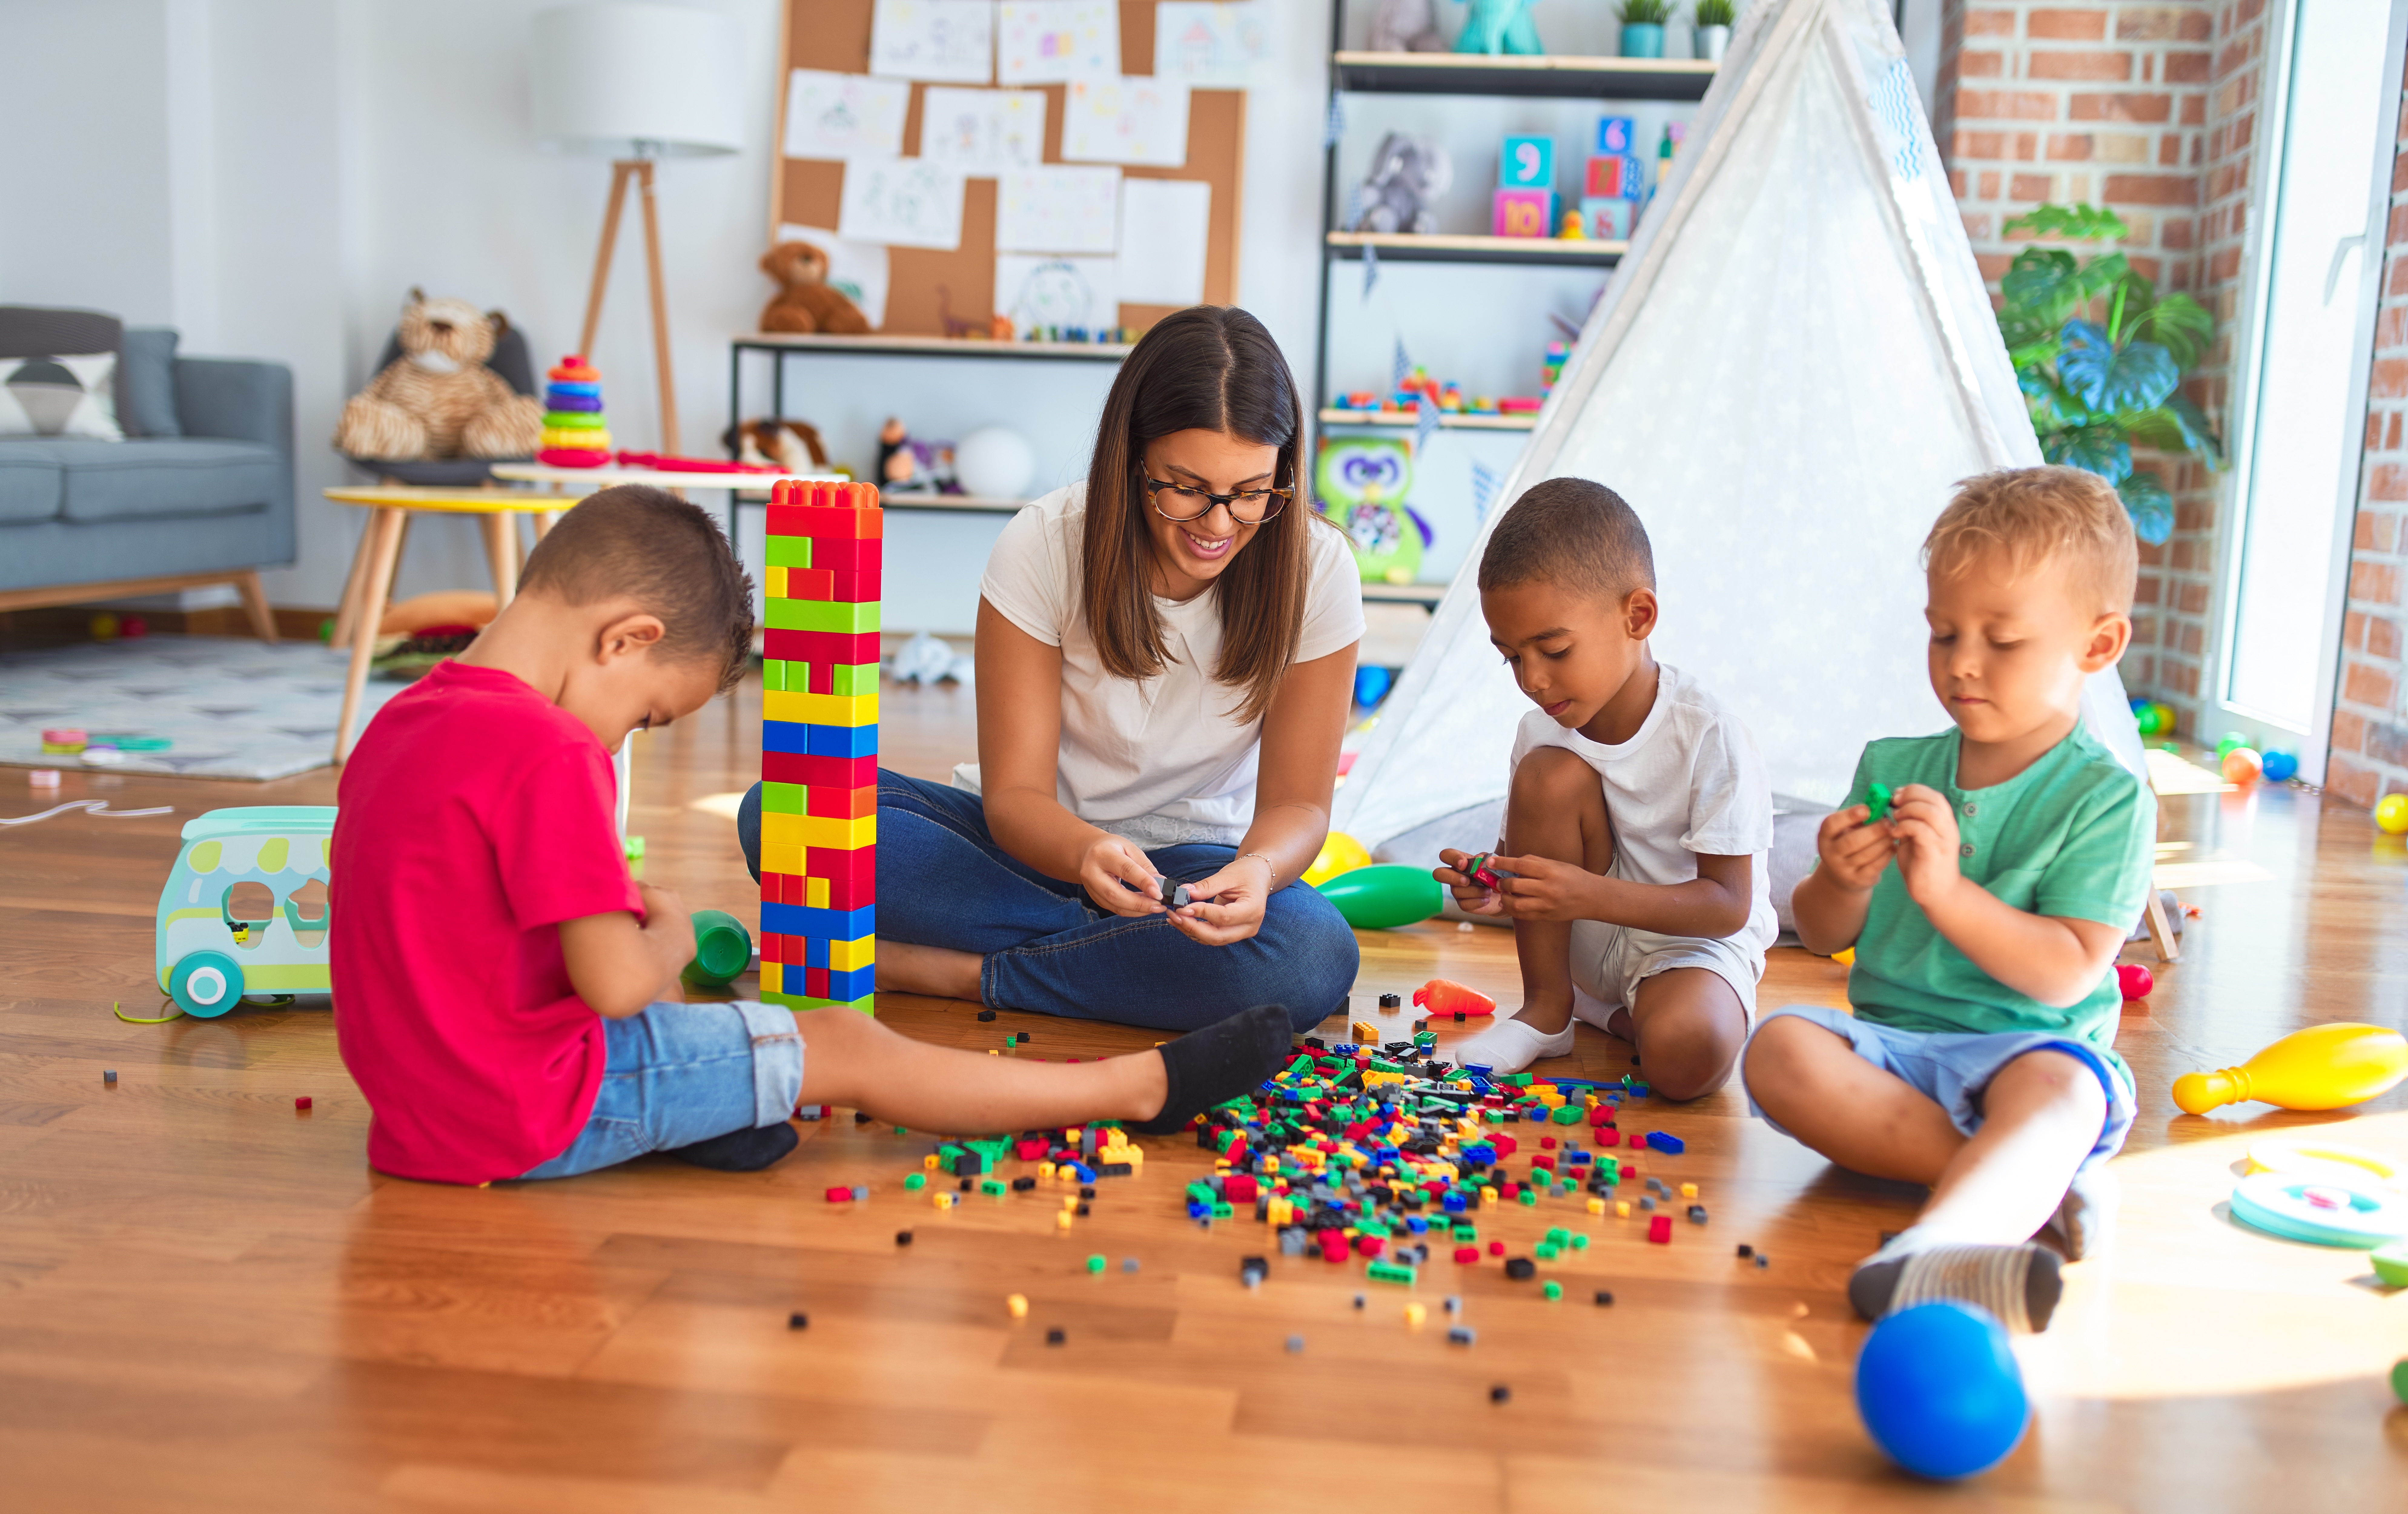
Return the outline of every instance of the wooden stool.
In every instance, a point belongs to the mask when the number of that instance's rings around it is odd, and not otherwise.
[[[372,657],[377,630],[389,603],[408,517],[415,512],[479,516],[497,601],[506,606],[515,593],[521,562],[515,516],[532,515],[538,539],[548,532],[556,514],[573,506],[581,495],[501,489],[361,486],[325,489],[322,495],[330,501],[367,508],[371,514],[353,560],[335,625],[333,646],[349,649],[350,663],[332,757],[338,765],[347,757]]]

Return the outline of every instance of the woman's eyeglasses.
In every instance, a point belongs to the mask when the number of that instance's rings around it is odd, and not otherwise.
[[[1291,487],[1252,490],[1223,494],[1140,476],[1158,515],[1180,524],[1200,519],[1216,507],[1226,507],[1233,521],[1241,525],[1259,524],[1277,516],[1295,493]]]

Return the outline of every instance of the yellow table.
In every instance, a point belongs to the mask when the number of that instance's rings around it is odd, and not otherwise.
[[[532,515],[538,538],[547,533],[556,514],[573,506],[584,493],[515,489],[387,486],[330,487],[322,493],[332,502],[367,508],[371,514],[352,564],[336,621],[332,645],[349,650],[350,661],[333,754],[337,764],[347,757],[372,657],[376,633],[390,599],[408,516],[419,512],[479,516],[496,596],[505,605],[515,594],[521,560],[515,516]]]

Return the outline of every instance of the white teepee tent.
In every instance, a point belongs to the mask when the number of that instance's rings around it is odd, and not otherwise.
[[[1597,307],[1488,519],[1537,480],[1570,475],[1606,482],[1632,504],[1652,535],[1663,609],[1656,653],[1698,677],[1750,724],[1780,795],[1838,803],[1867,739],[1940,730],[1946,719],[1927,684],[1919,545],[1955,480],[1984,470],[2042,461],[1897,36],[1882,0],[1756,0],[1748,9],[1673,169]],[[1486,639],[1475,582],[1483,531],[1338,794],[1333,826],[1371,846],[1505,793],[1512,734],[1528,706]],[[2137,773],[2143,768],[2137,732],[2113,669],[2096,677],[2085,697],[2088,721]]]

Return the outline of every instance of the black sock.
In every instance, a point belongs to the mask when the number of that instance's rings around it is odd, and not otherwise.
[[[782,1121],[770,1125],[742,1129],[667,1150],[664,1153],[698,1166],[726,1172],[750,1172],[763,1169],[781,1160],[799,1144],[799,1136],[790,1124]]]
[[[1157,1049],[1165,1064],[1168,1090],[1164,1106],[1154,1119],[1128,1126],[1139,1134],[1168,1135],[1186,1127],[1197,1114],[1252,1090],[1271,1077],[1287,1061],[1292,1046],[1292,1027],[1287,1010],[1280,1005],[1259,1006],[1188,1034]]]

